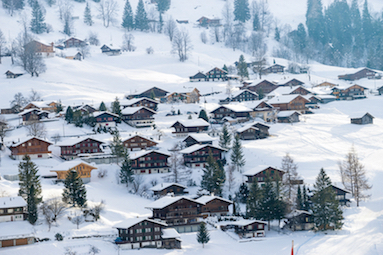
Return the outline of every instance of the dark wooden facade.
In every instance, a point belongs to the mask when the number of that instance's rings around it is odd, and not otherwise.
[[[305,111],[306,107],[306,103],[309,103],[310,101],[299,95],[300,96],[298,96],[294,98],[289,101],[281,100],[281,102],[278,102],[278,100],[270,100],[269,103],[270,104],[281,111],[293,111],[291,110],[300,111]]]
[[[158,143],[139,135],[136,135],[123,141],[123,143],[124,147],[131,151],[140,150],[142,150],[151,147],[156,146]]]
[[[208,130],[209,124],[206,122],[205,124],[201,122],[203,124],[194,125],[193,127],[193,124],[189,124],[189,122],[186,123],[178,121],[171,126],[172,127],[176,130],[172,133],[180,134],[189,133],[198,133],[203,132]]]
[[[275,64],[271,66],[262,70],[262,73],[266,74],[271,73],[283,73],[284,71],[285,66],[284,68],[284,66],[277,64]]]
[[[84,114],[82,115],[86,114],[90,114],[96,112],[97,110],[93,107],[87,104],[83,105],[74,106],[72,107],[73,111],[79,110]]]
[[[220,160],[223,158],[223,153],[226,152],[224,149],[210,145],[194,145],[192,146],[180,151],[183,155],[184,160],[184,164],[190,167],[205,167],[209,153],[211,153],[215,161]]]
[[[295,123],[300,121],[299,117],[301,114],[295,111],[293,112],[288,113],[290,114],[277,115],[278,123]]]
[[[59,145],[59,146],[61,150],[61,157],[63,157],[66,159],[71,159],[76,158],[78,154],[89,153],[100,153],[102,152],[101,147],[102,142],[91,138],[85,138],[85,139],[74,144],[70,145]]]
[[[131,156],[131,162],[132,168],[135,174],[142,174],[163,173],[169,173],[168,158],[171,157],[167,154],[156,151],[149,151],[143,153],[138,156]]]
[[[63,42],[63,43],[65,47],[65,48],[78,47],[86,46],[87,44],[86,42],[76,38],[71,37],[73,38],[70,38]]]
[[[366,98],[364,91],[368,89],[359,85],[355,84],[345,89],[343,89],[336,87],[333,88],[332,91],[331,95],[335,96],[337,99],[338,100],[350,100]]]
[[[153,115],[157,113],[156,112],[148,108],[144,107],[129,107],[122,110],[122,120],[128,124],[135,127],[148,127],[152,126],[154,122],[154,118]],[[133,111],[129,111],[132,110],[133,108]]]
[[[258,95],[263,94],[267,94],[271,92],[277,88],[279,87],[279,86],[272,83],[266,80],[263,80],[263,81],[255,85],[248,86],[246,87],[242,87],[242,89],[248,89],[252,91],[257,93]]]
[[[97,124],[97,125],[102,126],[111,127],[115,127],[117,120],[118,122],[119,116],[113,113],[107,112],[101,112],[98,114],[94,113],[95,115],[95,120]]]
[[[10,146],[11,154],[11,155],[17,159],[22,159],[25,154],[27,154],[32,158],[46,158],[49,156],[47,155],[51,153],[48,148],[48,147],[53,144],[49,142],[36,137],[34,137],[22,142],[17,144],[13,144]]]
[[[383,95],[383,86],[382,86],[377,89],[379,94],[379,95]]]
[[[213,80],[211,81],[220,80],[226,80],[227,78],[227,72],[224,70],[217,67],[214,68],[206,73],[206,76],[207,80]]]
[[[260,184],[261,184],[262,186],[265,181],[267,175],[269,175],[272,180],[274,180],[278,177],[276,176],[279,175],[279,180],[282,180],[282,177],[284,173],[284,171],[277,169],[273,167],[266,167],[265,169],[252,173],[249,171],[243,174],[248,178],[246,182],[250,184],[256,181]]]
[[[374,118],[371,114],[367,113],[366,114],[359,118],[351,118],[351,124],[358,124],[362,125],[367,124],[373,124],[373,120]]]
[[[138,98],[146,97],[151,99],[153,94],[155,98],[160,98],[165,97],[168,92],[169,94],[169,92],[162,89],[155,87],[153,87],[139,94],[127,95],[126,97],[127,99]]]
[[[22,221],[26,219],[27,213],[27,204],[22,197],[1,197],[0,200],[0,223],[3,222]]]
[[[14,78],[16,78],[24,74],[20,73],[14,73],[8,70],[5,74],[7,79]]]
[[[306,230],[310,230],[314,228],[314,216],[309,212],[301,210],[294,210],[292,213],[286,216],[287,220],[286,224],[285,226],[291,230],[295,231]]]
[[[108,46],[104,44],[101,48],[102,53],[103,53],[109,56],[119,55],[121,54],[121,50],[119,49],[113,49]]]
[[[48,118],[48,112],[43,111],[36,109],[34,109],[30,111],[26,111],[25,113],[20,113],[20,114],[22,117],[24,124],[26,124],[30,122],[33,122],[38,121],[45,118]]]
[[[339,74],[338,79],[349,81],[351,81],[358,80],[363,78],[374,79],[376,76],[377,74],[378,73],[368,68],[363,68],[363,69],[355,73],[351,74],[340,75]]]
[[[184,189],[188,188],[184,186],[176,183],[166,184],[167,183],[164,184],[158,184],[150,189],[151,190],[153,191],[154,196],[161,197],[165,196],[170,193],[176,195],[174,196],[179,196],[184,195],[189,193]]]
[[[158,102],[149,98],[143,97],[144,98],[136,99],[138,100],[132,99],[135,101],[124,103],[125,102],[121,102],[122,109],[123,108],[130,107],[145,107],[151,109],[155,111],[157,110]]]
[[[350,200],[346,198],[346,194],[350,193],[350,192],[344,189],[337,187],[333,185],[331,185],[332,188],[336,195],[336,200],[338,200],[339,204],[342,206],[350,206]]]
[[[232,203],[231,201],[217,197],[212,198],[214,199],[209,199],[210,196],[204,196],[196,200],[202,202],[206,203],[202,207],[201,213],[202,215],[211,216],[225,216],[229,214],[229,207]],[[206,201],[205,197],[206,198],[208,199]]]
[[[225,106],[221,106],[211,112],[213,114],[213,118],[216,119],[222,119],[226,117],[237,118],[249,118],[250,116],[250,112],[252,111],[244,111],[240,110],[236,111]]]
[[[279,86],[299,86],[304,84],[303,82],[298,80],[294,78],[293,79],[289,81],[282,85]]]
[[[242,220],[238,221],[235,221],[226,223],[220,227],[224,231],[226,231],[230,229],[233,229],[236,234],[241,238],[263,237],[265,236],[265,230],[266,222],[255,220]]]
[[[200,26],[220,26],[220,19],[215,18],[213,19],[208,18],[204,16],[197,20],[197,22],[198,22]]]
[[[189,135],[188,137],[183,140],[183,143],[185,143],[185,146],[188,147],[189,147],[196,144],[208,144],[212,145],[212,140],[208,140],[200,141],[198,140],[194,137]]]
[[[199,72],[193,76],[190,76],[189,78],[190,82],[193,82],[198,81],[196,82],[206,81],[208,80],[206,75],[204,73],[200,72]]]

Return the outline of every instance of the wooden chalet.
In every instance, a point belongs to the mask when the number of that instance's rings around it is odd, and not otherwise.
[[[181,249],[181,241],[180,236],[176,230],[172,228],[167,228],[168,224],[158,221],[146,218],[130,218],[114,226],[118,232],[118,238],[114,241],[122,250],[129,249],[154,248],[177,249]]]
[[[251,117],[254,118],[259,118],[266,122],[273,122],[276,120],[277,110],[277,109],[263,100],[254,102],[256,104],[249,105],[253,110],[250,114]]]
[[[166,97],[167,102],[171,102],[169,103],[175,102],[194,103],[198,103],[200,99],[200,95],[201,96],[198,89],[196,88],[195,87],[192,91],[186,92],[175,92],[171,93],[168,95]]]
[[[275,64],[271,66],[262,70],[262,73],[266,74],[273,73],[283,73],[284,71],[285,66],[279,65],[280,64]]]
[[[179,24],[187,24],[190,22],[187,20],[180,20],[176,19],[176,22]],[[152,1],[153,1],[154,0],[152,0]]]
[[[214,139],[210,136],[208,134],[202,133],[198,133],[194,134],[190,134],[182,141],[185,145],[187,147],[197,144],[203,145],[204,144],[208,144],[212,145]]]
[[[269,135],[268,129],[270,128],[269,126],[262,124],[258,122],[259,123],[254,123],[248,124],[236,130],[236,132],[239,136],[241,140],[250,140],[263,139],[268,137]]]
[[[337,84],[331,83],[326,81],[326,82],[321,83],[315,86],[316,87],[327,87],[332,88],[338,86]]]
[[[373,124],[373,120],[374,118],[371,114],[367,113],[365,114],[361,117],[357,118],[351,118],[351,124],[358,124],[362,125],[367,124]]]
[[[57,175],[57,180],[60,181],[64,181],[69,171],[76,171],[81,179],[82,179],[83,183],[89,183],[91,178],[91,171],[97,169],[97,168],[81,160],[72,160],[74,161],[70,161],[64,162],[54,167],[49,171],[51,172],[55,172]]]
[[[280,96],[276,96],[266,102],[276,108],[280,111],[291,111],[293,110],[298,111],[304,113],[306,110],[306,103],[307,103],[311,102],[309,100],[300,95],[284,95]]]
[[[5,74],[7,79],[16,78],[24,74],[20,73],[14,73],[8,70]]]
[[[73,60],[77,60],[81,61],[83,58],[83,54],[81,52],[77,52],[75,55],[71,56],[66,56],[65,59]]]
[[[299,116],[302,114],[296,111],[282,111],[278,113],[277,116],[278,123],[295,123],[300,121]]]
[[[383,86],[382,86],[377,89],[379,94],[379,95],[383,95]]]
[[[207,131],[209,127],[209,123],[204,120],[200,118],[199,118],[195,120],[180,120],[174,123],[171,127],[173,127],[175,130],[174,134],[178,136],[184,136],[188,134],[189,133],[198,133],[205,132]]]
[[[63,42],[63,43],[65,47],[65,48],[80,47],[86,46],[87,44],[86,42],[76,38],[72,37],[68,39]]]
[[[206,217],[215,216],[227,216],[229,213],[229,206],[234,203],[233,202],[229,200],[217,196],[211,195],[204,195],[195,200],[204,204],[201,210],[201,214]]]
[[[285,87],[281,86],[283,87],[279,87],[267,95],[267,99],[270,99],[276,96],[287,95],[300,95],[305,96],[311,94],[312,94],[312,92],[305,88],[301,86],[289,87]]]
[[[245,90],[241,90],[233,94],[232,96],[227,98],[223,100],[220,100],[220,104],[224,104],[232,102],[238,102],[255,101],[259,99],[259,98],[258,94],[254,92],[247,89],[243,89]]]
[[[77,105],[72,107],[72,108],[74,112],[77,111],[81,111],[83,116],[84,115],[85,115],[93,113],[97,111],[98,110],[93,107],[87,104],[83,104],[81,105]]]
[[[214,119],[221,120],[226,117],[230,117],[234,119],[240,118],[247,119],[249,118],[252,111],[251,109],[243,105],[237,104],[227,104],[229,105],[224,105],[220,106],[212,111],[211,110],[211,115],[212,113]]]
[[[265,95],[271,92],[280,86],[276,85],[273,83],[266,80],[263,80],[263,81],[255,85],[253,85],[241,87],[243,89],[247,89],[251,91],[255,92],[259,95],[263,94],[264,95]]]
[[[294,78],[284,84],[279,86],[290,86],[288,87],[296,86],[300,86],[304,84],[304,82],[298,80]]]
[[[127,99],[138,98],[146,97],[147,98],[153,98],[151,99],[157,98],[161,98],[166,96],[169,92],[162,89],[155,87],[153,87],[149,89],[137,94],[127,95],[126,96]]]
[[[130,155],[131,163],[134,174],[142,174],[163,173],[169,173],[168,159],[170,155],[166,153],[158,151],[139,151],[141,152],[131,153]]]
[[[197,21],[199,25],[204,27],[215,26],[220,26],[220,19],[216,18],[210,18],[203,16],[202,17],[197,20]]]
[[[30,123],[41,121],[39,120],[48,118],[48,114],[49,114],[47,111],[43,111],[38,109],[27,109],[29,110],[25,110],[19,113],[18,115],[22,117],[23,121],[23,124],[25,125],[32,124]]]
[[[258,166],[242,174],[248,178],[246,182],[250,186],[253,182],[257,181],[259,185],[263,186],[267,175],[269,175],[272,180],[275,180],[278,176],[280,181],[281,179],[282,181],[282,177],[285,172],[282,170],[269,166]]]
[[[26,221],[19,221],[15,222],[4,222],[0,223],[0,249],[2,248],[9,247],[25,245],[34,244],[35,242],[35,232],[32,225]],[[11,253],[11,248],[7,250]]]
[[[332,92],[331,95],[335,96],[337,100],[350,100],[361,99],[366,98],[364,91],[369,89],[365,87],[355,84],[347,88],[341,89],[343,88],[336,87],[332,88]]]
[[[190,76],[189,78],[190,82],[195,82],[208,81],[207,77],[204,73],[200,72],[199,72],[193,76]]]
[[[154,122],[154,118],[153,115],[157,113],[153,110],[149,108],[143,107],[127,107],[121,111],[121,119],[126,123],[134,127],[140,128],[141,127],[148,127],[153,126]]]
[[[266,236],[265,231],[265,227],[267,224],[267,222],[258,220],[248,220],[242,219],[244,220],[232,221],[224,221],[220,222],[221,230],[226,231],[232,229],[241,239],[244,238],[260,237],[264,237]]]
[[[134,135],[134,136],[123,140],[122,142],[125,148],[126,148],[130,151],[132,151],[143,150],[157,145],[158,143],[154,141],[151,139],[145,138],[144,136],[138,135]]]
[[[20,112],[20,107],[17,105],[16,105],[11,108],[5,108],[1,109],[0,113],[3,114],[16,114]]]
[[[33,101],[29,103],[24,107],[23,106],[22,110],[34,109],[38,109],[44,111],[54,112],[57,105],[57,103],[53,102],[49,103],[49,104],[43,101]]]
[[[152,210],[153,214],[151,218],[155,220],[160,220],[170,226],[176,229],[180,233],[194,232],[198,231],[199,225],[203,216],[201,215],[203,203],[199,202],[190,198],[182,196],[176,197],[169,196],[165,196],[148,205],[146,208]]]
[[[94,112],[93,115],[95,119],[96,123],[96,126],[101,127],[112,128],[116,127],[116,122],[119,120],[120,116],[116,114],[106,111],[97,111],[99,112]]]
[[[201,144],[195,144],[180,151],[180,152],[183,156],[185,165],[192,168],[197,167],[205,167],[209,154],[211,153],[215,161],[224,159],[223,153],[228,151],[227,150],[220,147],[207,144],[199,145]]]
[[[289,213],[286,217],[287,221],[285,227],[283,228],[287,228],[293,231],[310,230],[314,229],[314,216],[310,212],[302,210],[298,210],[296,209]]]
[[[129,107],[145,107],[150,109],[154,111],[156,111],[158,107],[158,102],[152,99],[145,97],[141,97],[143,98],[136,98],[128,100],[122,100],[120,103],[120,104],[123,109]]]
[[[37,137],[31,137],[33,138],[28,138],[21,141],[17,143],[13,143],[9,148],[11,151],[11,156],[17,160],[21,160],[26,154],[32,159],[44,158],[48,158],[52,152],[48,150],[48,147],[53,144],[52,143]]]
[[[345,196],[348,194],[350,194],[350,191],[346,190],[336,186],[332,185],[331,186],[336,195],[335,199],[336,198],[338,201],[341,206],[350,206],[351,201]]]
[[[183,185],[176,183],[162,183],[156,185],[149,189],[152,191],[153,191],[154,196],[159,197],[157,198],[165,196],[168,194],[172,194],[175,196],[181,196],[187,194],[188,194],[188,192],[184,190],[188,188],[187,187]]]
[[[61,157],[65,159],[70,160],[77,158],[79,154],[87,154],[102,153],[101,146],[103,142],[93,138],[87,137],[83,138],[77,138],[67,139],[63,141],[57,143],[56,146],[60,147],[61,153]]]
[[[113,49],[110,47],[104,44],[101,48],[102,53],[107,55],[110,56],[120,55],[121,54],[121,50],[119,49]]]
[[[32,41],[25,45],[25,47],[27,50],[31,50],[37,53],[43,57],[54,57],[55,53],[54,49],[53,42],[49,45],[44,44],[40,42],[33,40]]]
[[[0,223],[5,222],[22,221],[26,219],[27,209],[27,204],[25,200],[20,196],[15,196],[17,197],[0,197]]]
[[[339,74],[338,79],[349,81],[353,81],[358,80],[364,78],[373,79],[377,78],[379,79],[381,78],[376,71],[374,71],[368,68],[364,68],[359,71],[355,73],[351,74],[340,75]]]
[[[207,80],[210,81],[210,80],[215,81],[223,81],[227,79],[227,71],[224,70],[217,67],[214,68],[206,73]]]

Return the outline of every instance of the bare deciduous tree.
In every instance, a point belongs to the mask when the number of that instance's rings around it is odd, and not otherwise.
[[[99,17],[103,20],[103,24],[106,28],[110,26],[109,25],[114,23],[115,22],[118,10],[118,6],[116,1],[112,0],[104,0],[100,1],[98,9],[99,13]]]
[[[26,99],[22,94],[23,93],[19,92],[14,95],[14,98],[11,102],[10,100],[10,104],[12,108],[15,107],[17,111],[21,111],[19,110],[27,104],[27,100]]]
[[[77,48],[77,49],[82,55],[83,59],[85,59],[85,58],[90,56],[90,49],[88,45],[84,44],[82,44],[82,45]]]
[[[35,101],[42,101],[40,93],[39,93],[35,90],[32,88],[30,93],[29,100],[30,102]]]
[[[35,121],[30,124],[26,126],[28,131],[28,135],[31,136],[43,138],[45,138],[47,133],[45,126],[43,123],[36,121]]]
[[[132,183],[132,189],[134,193],[134,194],[138,194],[142,185],[144,181],[143,176],[141,175],[135,175],[134,177],[134,181]]]
[[[1,59],[3,52],[3,51],[5,47],[6,41],[3,33],[0,29],[0,65],[1,63]]]
[[[100,42],[99,43],[98,34],[95,32],[89,32],[88,41],[90,45],[93,45],[98,46]]]
[[[368,184],[368,181],[366,177],[366,172],[363,164],[360,163],[358,156],[353,146],[348,153],[347,153],[343,162],[339,162],[339,166],[342,182],[346,189],[350,190],[357,203],[357,206],[359,206],[359,202],[364,199],[365,199],[371,196],[364,193],[364,192],[372,188],[372,186]]]
[[[8,128],[8,123],[6,119],[2,116],[0,116],[0,135],[1,143],[4,144],[4,139],[9,131],[11,131]],[[2,146],[1,145],[0,150],[2,150]]]
[[[288,152],[282,159],[281,169],[285,172],[282,179],[283,191],[288,199],[291,200],[293,196],[294,186],[297,184],[293,182],[297,180],[298,180],[297,165],[294,161],[292,157],[291,157]]]
[[[74,216],[71,220],[73,224],[76,224],[77,228],[78,229],[79,229],[79,225],[85,221],[85,217],[82,215],[78,215]]]
[[[134,45],[134,39],[135,39],[133,35],[131,34],[124,33],[123,38],[123,44],[121,48],[123,51],[127,51],[131,52],[135,51],[136,47]]]
[[[57,133],[55,134],[51,137],[55,144],[60,141],[61,141],[61,137],[60,133]]]
[[[185,179],[185,169],[183,157],[178,151],[173,151],[171,154],[171,155],[168,160],[169,164],[169,168],[171,172],[171,173],[168,179],[172,182],[179,183],[180,181]]]
[[[200,38],[202,43],[206,44],[207,42],[207,36],[205,31],[203,31],[202,33],[201,31]]]
[[[42,203],[41,209],[45,219],[48,225],[50,230],[52,222],[57,222],[57,221],[64,213],[66,209],[66,204],[62,201],[61,197],[56,197],[51,199],[50,199]]]
[[[177,30],[177,25],[173,18],[172,17],[168,17],[170,18],[165,22],[164,29],[164,33],[169,37],[170,41],[172,41]]]
[[[226,172],[227,176],[226,178],[228,185],[228,191],[230,192],[235,185],[235,175],[234,177],[235,166],[231,164],[229,166],[228,164],[227,170],[227,174]]]
[[[176,32],[176,33],[173,38],[172,45],[172,53],[178,55],[180,61],[183,62],[187,60],[193,47],[191,43],[190,37],[188,32],[185,28],[181,30]]]
[[[234,17],[233,10],[231,3],[228,1],[226,1],[226,2],[223,9],[222,10],[223,23],[224,23],[223,39],[226,41],[227,38],[229,38],[232,32],[233,22]]]

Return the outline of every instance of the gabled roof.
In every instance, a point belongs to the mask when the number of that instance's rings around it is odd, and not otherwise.
[[[173,238],[178,239],[180,238],[180,234],[175,230],[177,229],[171,228],[166,228],[168,229],[164,229],[163,228],[161,237],[164,239],[168,239]]]
[[[234,93],[232,96],[234,98],[242,94],[243,93],[247,92],[256,96],[257,96],[259,95],[255,92],[251,91],[247,89],[242,89],[244,90],[240,90]]]
[[[200,202],[184,196],[175,197],[169,196],[165,196],[151,203],[147,206],[144,208],[151,209],[161,209],[166,207],[182,199],[183,199],[196,203],[203,205],[205,204],[201,202]]]
[[[242,127],[237,129],[236,132],[241,133],[249,129],[259,130],[260,129],[255,127],[251,124],[248,124]]]
[[[347,190],[334,185],[331,185],[333,188],[338,189],[346,193],[350,193],[352,192]]]
[[[203,145],[197,144],[195,144],[191,146],[180,151],[178,151],[182,154],[189,154],[202,149],[206,147],[209,147],[224,151],[228,151],[226,149],[216,146],[208,144],[201,144]]]
[[[122,141],[123,143],[131,139],[139,137],[140,138],[151,141],[152,142],[158,144],[158,143],[153,140],[142,135],[137,134],[126,138],[123,138]]]
[[[80,137],[78,138],[70,138],[63,141],[57,142],[56,146],[72,146],[88,139],[91,139],[100,143],[104,143],[103,141],[90,137],[80,138]]]
[[[158,102],[152,99],[145,97],[140,97],[142,98],[125,99],[120,102],[120,105],[123,106],[129,106],[134,104],[143,100],[146,100],[156,104],[158,104]]]
[[[37,111],[38,115],[39,114],[43,112],[47,112],[46,111],[42,111],[42,110],[35,108],[31,108],[33,109],[28,109],[23,111],[17,114],[20,116],[22,116],[28,113],[35,111]]]
[[[37,139],[41,141],[49,144],[51,145],[54,144],[50,142],[41,138],[37,137],[28,137],[26,138],[25,138],[21,140],[20,141],[20,142],[13,144],[9,147],[13,148],[11,147],[16,147],[24,143],[30,141],[28,140]]]
[[[84,164],[94,169],[97,169],[97,167],[93,166],[82,160],[76,159],[78,160],[66,161],[60,164],[53,167],[50,171],[50,172],[59,171],[66,171],[71,169],[81,164]]]
[[[264,165],[260,165],[256,167],[243,173],[243,175],[248,176],[253,176],[269,168],[272,168],[278,171],[284,172],[283,170],[270,166]]]
[[[372,120],[374,118],[371,114],[367,112],[367,114],[366,112],[363,116],[359,117],[351,117],[351,119],[359,119],[364,117],[365,116],[369,116]]]
[[[259,223],[267,225],[267,222],[265,221],[257,220],[253,220],[241,219],[243,220],[233,221],[223,221],[218,224],[224,226],[228,225],[232,225],[242,227],[256,223]]]
[[[113,226],[113,228],[123,229],[127,229],[141,222],[146,221],[147,221],[158,224],[165,226],[165,227],[168,226],[166,223],[161,222],[144,217],[139,217],[141,218],[133,218],[127,219],[118,223]]]
[[[288,117],[294,114],[296,114],[300,115],[302,114],[296,111],[280,111],[282,112],[278,112],[277,117]]]
[[[283,95],[274,97],[266,102],[269,104],[282,104],[289,103],[299,97],[300,97],[307,101],[307,102],[311,102],[305,98],[301,95],[297,94],[293,95]]]
[[[232,110],[234,112],[250,112],[253,110],[241,104],[226,104],[228,105],[223,105],[219,106],[215,109],[212,111],[210,112],[213,112],[220,108],[226,108]]]
[[[20,196],[15,196],[17,197],[0,197],[0,209],[7,208],[23,207],[27,206],[27,204],[25,200]]]
[[[302,214],[311,215],[313,214],[309,212],[308,211],[295,209],[296,210],[294,210],[290,213],[286,215],[286,218],[293,218],[298,216]]]
[[[142,106],[138,107],[127,107],[121,110],[121,114],[126,115],[131,115],[142,109],[144,109],[154,114],[158,113],[157,112],[149,108]]]
[[[179,120],[174,123],[171,127],[175,127],[174,126],[177,122],[181,124],[182,126],[187,127],[200,127],[209,126],[209,123],[204,120],[205,119],[199,118],[198,119],[192,120]]]
[[[204,73],[200,72],[199,72],[193,76],[190,76],[190,78],[206,78],[206,75]]]
[[[309,94],[312,93],[312,92],[305,88],[301,86],[295,86],[291,87],[287,86],[286,87],[282,86],[277,88],[268,94],[268,96],[274,96],[285,95],[289,95],[291,94],[298,89],[301,88],[304,90],[306,90]]]
[[[189,137],[193,138],[195,140],[198,142],[205,142],[212,141],[215,139],[207,134],[203,133],[196,133],[194,134],[190,134],[182,141],[184,141]]]
[[[211,201],[215,199],[216,199],[232,204],[233,202],[227,199],[225,199],[221,197],[215,196],[204,195],[199,198],[195,200],[198,201],[202,203],[206,204]]]
[[[214,67],[214,68],[207,72],[207,73],[217,71],[222,72],[227,74],[228,72],[220,68],[216,67]]]
[[[161,191],[165,189],[174,185],[175,186],[177,186],[181,188],[186,189],[187,187],[183,185],[176,183],[161,183],[159,184],[158,184],[149,189],[149,190],[154,191]]]
[[[92,114],[94,115],[92,116],[97,117],[103,114],[111,115],[111,116],[119,118],[118,117],[120,116],[116,114],[108,111],[97,111]]]
[[[144,150],[140,151],[133,153],[128,154],[130,155],[130,159],[133,160],[141,157],[151,153],[153,152],[157,153],[170,157],[171,155],[167,153],[160,151],[156,150],[152,150],[146,151],[147,150]]]

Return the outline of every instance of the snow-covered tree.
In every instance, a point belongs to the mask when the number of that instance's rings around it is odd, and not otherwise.
[[[249,76],[247,65],[247,64],[243,55],[240,55],[240,56],[237,66],[237,74],[241,77],[242,81],[244,78],[248,78]]]
[[[230,148],[231,138],[231,136],[227,127],[228,126],[224,124],[222,130],[222,131],[219,137],[219,146],[223,148],[228,149]]]
[[[86,206],[87,199],[86,196],[86,189],[81,178],[75,170],[69,170],[64,181],[64,189],[62,194],[63,198],[63,202],[73,206],[84,207]]]
[[[125,157],[121,167],[119,176],[120,180],[121,183],[126,185],[127,186],[134,181],[133,174],[134,174],[132,168],[131,161],[129,157],[129,153],[127,152],[125,155]]]
[[[135,18],[135,23],[134,21],[135,29],[142,31],[144,31],[149,29],[148,20],[144,5],[143,0],[139,0],[136,11]]]
[[[99,4],[99,9],[98,7],[99,14],[103,22],[104,27],[108,28],[110,25],[111,24],[115,22],[117,13],[118,11],[118,5],[116,1],[114,0],[101,0]]]
[[[209,242],[210,238],[210,236],[207,229],[206,224],[205,222],[201,222],[198,229],[197,236],[197,241],[203,245],[203,249],[204,247],[204,245]]]
[[[122,20],[122,24],[121,24],[123,28],[127,29],[129,31],[134,29],[134,20],[133,13],[129,0],[126,0],[125,6],[124,8]]]
[[[94,22],[93,23],[91,11],[89,4],[89,2],[87,2],[84,12],[84,23],[88,25],[88,26],[92,26]]]
[[[234,3],[234,20],[238,20],[240,22],[244,23],[249,20],[251,16],[250,15],[249,3],[248,0],[235,0]]]
[[[236,167],[237,171],[241,171],[239,170],[244,166],[246,161],[245,160],[241,143],[239,135],[235,135],[234,138],[231,154],[231,157],[230,157],[232,164]]]
[[[165,21],[164,28],[164,33],[169,36],[170,41],[172,41],[177,30],[177,25],[173,18],[171,17],[169,17],[168,20]]]

